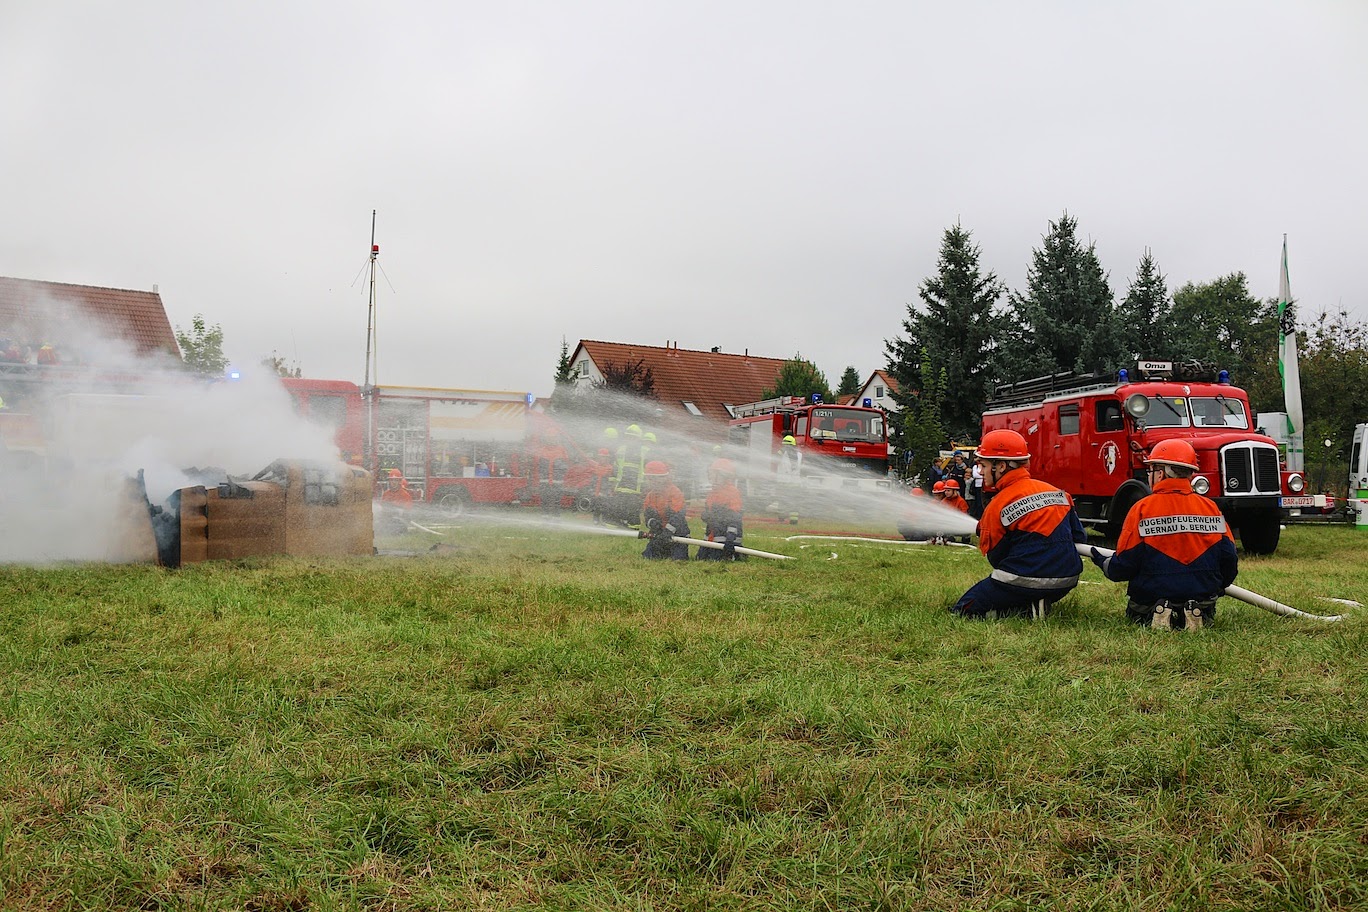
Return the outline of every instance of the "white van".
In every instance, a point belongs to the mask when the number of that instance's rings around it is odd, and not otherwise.
[[[1355,427],[1349,466],[1348,493],[1350,498],[1368,496],[1368,424],[1359,424]]]

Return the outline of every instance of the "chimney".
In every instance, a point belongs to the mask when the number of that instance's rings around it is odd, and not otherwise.
[[[159,288],[158,284],[154,283],[152,287],[152,294],[159,294]]]

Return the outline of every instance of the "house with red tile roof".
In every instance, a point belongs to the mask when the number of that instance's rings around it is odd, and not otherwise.
[[[571,360],[577,387],[588,387],[603,380],[607,370],[629,368],[637,364],[651,373],[655,398],[662,422],[675,425],[724,427],[735,406],[760,400],[765,389],[774,387],[786,359],[727,353],[718,350],[698,351],[680,348],[677,343],[658,346],[588,340],[581,340],[574,350]]]
[[[89,349],[91,340],[106,339],[118,341],[140,359],[180,360],[181,354],[157,289],[148,292],[5,277],[0,277],[0,358],[2,364],[58,365],[78,363],[99,365],[100,353]]]
[[[881,408],[887,411],[898,411],[898,406],[892,397],[893,393],[897,391],[898,387],[896,380],[883,370],[875,370],[854,398],[854,404],[862,404],[864,399],[869,398],[872,406]]]

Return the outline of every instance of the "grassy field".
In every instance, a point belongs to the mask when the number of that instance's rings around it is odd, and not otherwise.
[[[1198,635],[1154,633],[1122,622],[1123,591],[1089,566],[1084,583],[1045,624],[959,622],[943,609],[987,568],[972,549],[783,540],[787,525],[751,529],[747,544],[798,556],[798,561],[647,565],[636,541],[477,525],[450,531],[444,553],[338,562],[277,560],[201,565],[178,572],[108,565],[0,571],[0,909],[522,909],[1368,909],[1368,684],[1364,681],[1368,612],[1317,600],[1319,595],[1368,601],[1368,537],[1350,528],[1290,528],[1277,556],[1243,559],[1240,585],[1316,613],[1349,612],[1344,624],[1291,621],[1224,599],[1214,628]],[[416,535],[392,544],[424,551],[434,538]]]

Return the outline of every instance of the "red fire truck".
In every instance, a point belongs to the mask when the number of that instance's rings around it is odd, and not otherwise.
[[[557,475],[563,507],[582,506],[595,481],[594,468],[578,445],[548,417],[531,409],[532,396],[521,392],[378,386],[364,391],[354,383],[332,380],[284,379],[300,415],[332,428],[343,459],[366,468],[381,482],[392,468],[401,471],[413,496],[458,514],[473,505],[540,504],[537,481],[545,479],[545,461],[555,448],[563,450]]]
[[[1155,443],[1172,437],[1187,440],[1197,451],[1199,470],[1193,478],[1193,489],[1214,498],[1249,553],[1267,554],[1276,551],[1283,514],[1281,497],[1301,495],[1306,483],[1301,473],[1281,471],[1276,442],[1254,431],[1253,416],[1245,391],[1230,385],[1228,372],[1204,364],[1141,360],[1132,379],[1125,369],[1116,376],[1053,375],[998,387],[982,418],[982,432],[1005,428],[1019,431],[1028,441],[1031,474],[1070,493],[1083,523],[1104,527],[1109,536],[1116,537],[1131,507],[1149,492],[1142,460]]]
[[[780,471],[783,439],[792,435],[799,459],[801,483],[819,486],[889,488],[886,414],[866,401],[863,406],[823,404],[816,396],[811,402],[799,397],[780,397],[734,407],[728,433],[729,448],[746,464],[743,469],[752,487]]]

